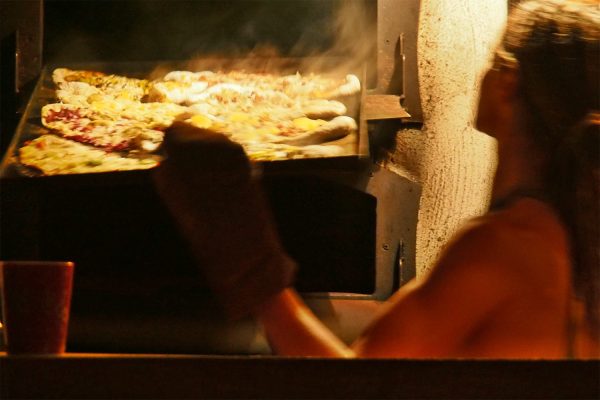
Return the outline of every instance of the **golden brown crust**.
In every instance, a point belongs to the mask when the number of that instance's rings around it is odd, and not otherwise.
[[[111,153],[50,134],[47,134],[28,142],[19,149],[19,162],[24,165],[38,170],[45,175],[90,173],[128,170],[132,170],[152,168],[158,164],[158,158],[151,156],[146,156],[142,158],[125,157],[118,153]]]
[[[357,129],[356,122],[348,116],[346,106],[333,98],[355,94],[361,88],[357,77],[350,75],[340,79],[313,74],[305,75],[298,74],[284,76],[250,73],[240,71],[222,72],[203,71],[199,72],[172,71],[159,80],[149,81],[93,71],[58,68],[52,73],[59,103],[45,105],[41,111],[41,123],[53,133],[63,138],[110,152],[133,153],[148,153],[158,150],[164,137],[163,131],[176,121],[183,121],[201,128],[224,134],[242,145],[250,158],[256,160],[274,160],[313,157],[325,157],[341,155],[346,149],[327,143],[355,133]],[[40,147],[27,144],[22,149],[29,156],[22,159],[48,160],[43,153],[37,158],[31,155]],[[45,173],[58,173],[62,169],[45,168]],[[40,140],[36,144],[47,141],[56,147],[56,139]]]

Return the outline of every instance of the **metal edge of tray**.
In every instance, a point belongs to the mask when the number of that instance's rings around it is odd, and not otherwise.
[[[60,67],[75,69],[102,70],[108,73],[120,73],[128,76],[137,77],[147,76],[161,68],[167,69],[192,66],[196,70],[209,66],[234,67],[247,60],[212,58],[195,59],[191,65],[189,61],[123,62],[108,62],[46,65],[42,71],[9,146],[0,165],[0,180],[6,180],[26,178],[61,183],[79,182],[83,178],[86,183],[126,183],[143,181],[149,179],[152,169],[125,171],[116,171],[70,174],[44,175],[18,162],[18,150],[26,142],[49,132],[41,124],[41,107],[56,100],[51,76],[54,69]],[[363,107],[366,91],[364,87],[366,69],[362,65],[359,71],[347,71],[359,75],[363,86],[359,95],[359,102],[353,115],[358,121],[356,136],[353,153],[339,156],[266,161],[259,162],[265,174],[293,174],[318,173],[322,171],[340,170],[345,171],[361,168],[369,156],[367,124],[363,116]],[[311,65],[312,58],[275,58],[264,60],[257,58],[250,64],[262,71],[274,70],[281,71],[283,65],[287,71],[298,71],[301,65]],[[317,58],[321,65],[339,65],[336,58]],[[336,144],[344,139],[327,144]]]
[[[27,169],[17,161],[17,156],[18,149],[27,139],[23,138],[22,132],[27,132],[26,125],[31,124],[35,116],[32,115],[35,101],[42,98],[43,89],[46,71],[42,70],[40,76],[28,101],[24,112],[19,122],[8,147],[4,155],[0,164],[0,179],[28,177],[35,176],[34,173],[29,174]],[[36,125],[40,126],[40,122],[36,122]],[[39,115],[37,119],[39,120]]]

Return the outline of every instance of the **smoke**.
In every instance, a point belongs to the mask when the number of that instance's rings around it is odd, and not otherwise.
[[[338,57],[345,59],[338,67],[339,71],[354,71],[362,69],[365,64],[370,62],[374,62],[376,57],[376,26],[375,1],[369,1],[351,0],[349,1],[343,1],[339,4],[333,23],[335,28],[334,40],[331,47],[326,51],[317,55],[324,58],[331,57],[338,58]]]
[[[375,57],[376,29],[375,0],[204,0],[184,1],[146,0],[65,2],[54,0],[46,0],[45,5],[45,61],[56,64],[89,63],[108,66],[119,63],[133,63],[133,69],[144,62],[163,66],[154,71],[153,77],[176,64],[181,68],[196,69],[232,68],[245,69],[293,69],[291,58],[296,60],[295,68],[301,71],[323,71],[360,74],[364,62],[373,62]]]
[[[210,51],[198,54],[187,63],[186,68],[192,70],[229,70],[234,69],[264,72],[314,72],[341,75],[352,73],[361,76],[367,63],[374,63],[376,56],[376,1],[370,0],[304,1],[295,2],[285,1],[267,1],[253,8],[252,18],[244,20],[238,28],[245,40],[237,45],[230,43],[224,44],[219,51]],[[229,15],[231,19],[224,23],[230,24],[235,23],[235,16]],[[228,19],[221,14],[218,16],[222,21]],[[222,37],[216,40],[228,39]]]

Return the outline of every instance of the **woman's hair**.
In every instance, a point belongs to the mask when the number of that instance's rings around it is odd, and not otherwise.
[[[575,293],[584,300],[588,319],[595,335],[599,333],[600,271],[600,170],[599,158],[600,148],[600,8],[597,0],[527,0],[518,4],[511,10],[506,30],[498,55],[507,62],[517,64],[521,80],[520,93],[527,108],[527,117],[535,143],[550,156],[545,171],[545,191],[560,214],[570,234],[571,256],[573,268],[573,281]]]

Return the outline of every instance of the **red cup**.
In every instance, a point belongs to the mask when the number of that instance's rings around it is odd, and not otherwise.
[[[60,354],[65,352],[72,290],[74,263],[63,261],[1,261],[0,285],[2,289],[2,299],[4,322],[5,339],[8,354]]]

